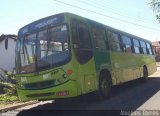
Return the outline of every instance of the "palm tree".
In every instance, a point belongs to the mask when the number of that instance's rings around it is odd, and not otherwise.
[[[160,0],[151,0],[150,4],[154,12],[155,10],[156,13],[156,17],[160,24]]]

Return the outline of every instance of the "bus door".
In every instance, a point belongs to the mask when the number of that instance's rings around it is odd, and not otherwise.
[[[77,68],[78,76],[77,74],[78,87],[79,91],[83,94],[84,93],[88,93],[95,90],[96,86],[95,84],[96,74],[95,65],[93,56],[93,52],[92,47],[90,34],[89,29],[87,24],[81,21],[75,20],[76,19],[72,20],[72,40],[74,52],[74,55],[76,59],[76,63],[74,63],[76,70]],[[82,88],[79,88],[80,87]]]
[[[111,69],[110,68],[110,60],[109,53],[108,48],[109,50],[108,44],[107,37],[106,39],[105,28],[104,30],[101,26],[94,24],[92,24],[91,26],[91,30],[94,46],[94,58],[97,72],[103,68]]]

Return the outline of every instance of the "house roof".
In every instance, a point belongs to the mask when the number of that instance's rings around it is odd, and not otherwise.
[[[12,39],[16,41],[17,37],[17,35],[10,34],[4,35],[6,34],[2,34],[0,37],[0,42],[8,38],[8,39]]]
[[[152,42],[152,45],[158,47],[160,47],[160,41],[156,41]]]

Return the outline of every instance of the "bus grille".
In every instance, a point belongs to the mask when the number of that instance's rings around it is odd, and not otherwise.
[[[48,81],[40,82],[28,84],[25,84],[23,85],[25,89],[32,89],[30,90],[37,89],[43,89],[48,88],[54,86],[54,80],[50,80]]]
[[[56,94],[53,92],[51,93],[45,93],[39,94],[35,94],[25,95],[28,97],[39,97],[52,96]]]

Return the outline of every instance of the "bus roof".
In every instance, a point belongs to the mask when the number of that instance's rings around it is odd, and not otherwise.
[[[150,42],[150,41],[140,37],[134,35],[126,32],[124,31],[122,31],[118,29],[111,27],[99,22],[95,21],[91,19],[86,18],[81,16],[79,16],[75,14],[69,13],[65,13],[68,14],[71,16],[79,18],[83,18],[87,20],[88,22],[88,23],[99,26],[103,27],[114,32],[116,32],[120,34],[124,34],[125,35],[133,38],[137,38],[137,39],[145,41]]]
[[[62,13],[58,14],[47,17],[40,19],[29,24],[28,24],[20,29],[19,30],[18,35],[21,36],[25,34],[30,32],[31,31],[35,30],[36,29],[44,28],[50,25],[56,25],[62,23],[64,20],[64,14],[66,13]]]
[[[86,19],[88,23],[103,27],[116,33],[116,32],[120,34],[122,34],[128,36],[132,38],[137,38],[137,39],[145,41],[150,42],[150,41],[134,35],[120,30],[106,25],[96,21],[80,16],[72,13],[65,12],[63,13],[57,14],[47,17],[40,19],[29,24],[23,27],[19,30],[18,35],[21,36],[30,31],[34,30],[36,28],[42,28],[49,25],[62,23],[64,20],[64,15],[69,15],[70,17],[74,17],[80,19],[78,18],[85,19]]]

